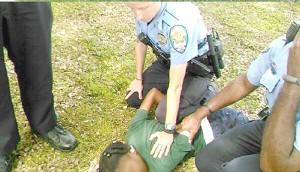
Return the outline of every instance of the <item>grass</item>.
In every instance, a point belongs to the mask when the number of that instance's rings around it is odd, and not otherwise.
[[[125,135],[130,121],[134,114],[135,110],[127,107],[124,99],[127,87],[135,77],[135,61],[133,56],[135,39],[134,24],[132,14],[124,3],[110,2],[92,2],[86,3],[76,2],[52,2],[54,21],[52,36],[52,51],[53,73],[54,77],[53,90],[55,97],[55,106],[61,125],[73,132],[80,143],[76,150],[70,153],[65,153],[55,150],[43,140],[31,134],[30,128],[21,106],[17,83],[11,62],[7,60],[7,67],[9,72],[12,95],[20,133],[22,139],[15,154],[16,158],[13,171],[26,171],[92,171],[104,147],[113,140],[125,140]],[[222,77],[214,80],[221,88],[235,77],[245,72],[251,61],[256,58],[260,51],[269,44],[271,40],[284,33],[293,19],[300,19],[300,4],[291,2],[195,2],[199,7],[204,18],[209,28],[213,27],[217,29],[223,41],[226,57],[226,67],[222,72]],[[256,118],[255,114],[265,105],[263,89],[259,89],[244,100],[237,103],[232,106],[248,115],[252,119]],[[193,157],[186,162],[182,163],[175,171],[196,171]],[[147,66],[155,59],[149,50],[149,55],[146,61]]]

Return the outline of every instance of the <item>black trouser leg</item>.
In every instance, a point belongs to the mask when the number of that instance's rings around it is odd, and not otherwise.
[[[235,159],[226,164],[223,165],[222,170],[224,172],[242,172],[240,171],[247,172],[261,172],[260,165],[260,154],[252,154],[250,155],[246,155]]]
[[[4,28],[7,35],[4,40],[4,44],[8,51],[9,58],[14,62],[15,68],[18,78],[22,102],[25,113],[33,130],[43,134],[52,129],[56,123],[56,116],[53,105],[52,82],[51,53],[51,38],[52,16],[51,6],[50,3],[19,3],[5,3],[6,12],[5,15],[8,27]]]
[[[205,78],[191,75],[192,74],[187,73],[185,76],[183,84],[182,89],[180,100],[179,108],[178,110],[177,123],[179,123],[188,115],[189,115],[194,112],[200,107],[201,103],[200,103],[203,99],[208,91],[209,91],[208,86],[209,86],[211,82],[209,78]],[[159,103],[159,104],[155,112],[156,119],[160,122],[163,123],[165,122],[166,114],[166,102],[167,104],[166,97]]]
[[[259,154],[261,149],[261,141],[265,122],[261,120],[257,120],[234,128],[225,133],[214,140],[201,150],[199,152],[196,156],[195,161],[197,169],[202,172],[217,172],[222,171],[222,165],[227,162],[229,162],[234,159],[240,157],[253,154]]]
[[[143,98],[144,98],[149,91],[154,87],[161,91],[164,94],[166,94],[168,88],[169,80],[169,70],[157,61],[154,61],[152,65],[145,70],[143,74],[143,89],[142,94]],[[134,93],[133,95],[126,100],[129,106],[136,108],[139,108],[143,100],[142,98],[141,101],[138,96],[138,93]]]
[[[15,148],[17,144],[20,139],[17,127],[16,119],[15,119],[13,107],[11,98],[8,79],[4,60],[3,47],[3,23],[2,16],[0,13],[0,68],[0,154],[10,154]]]

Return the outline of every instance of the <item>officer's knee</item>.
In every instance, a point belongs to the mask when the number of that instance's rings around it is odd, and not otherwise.
[[[141,104],[142,100],[140,98],[139,100],[138,93],[136,93],[132,94],[128,99],[126,99],[127,104],[131,107],[135,108],[139,108]]]
[[[222,165],[222,171],[225,172],[232,172],[237,171],[237,169],[241,170],[242,169],[239,165],[239,162],[238,158],[235,159],[229,162],[227,162],[223,164]]]
[[[155,116],[158,122],[159,121],[161,123],[165,123],[166,113],[166,96],[158,105],[155,111]]]
[[[236,158],[227,163],[224,163],[222,166],[222,171],[227,172],[237,172],[241,171],[242,168],[243,170],[243,172],[260,172],[260,161],[259,159],[260,155],[258,154],[250,154],[252,155],[247,155]]]
[[[156,120],[160,122],[161,123],[165,123],[165,114],[161,108],[157,108],[155,112],[155,114]]]

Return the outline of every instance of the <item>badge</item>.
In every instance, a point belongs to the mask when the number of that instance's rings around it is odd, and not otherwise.
[[[271,73],[274,75],[278,74],[277,73],[278,66],[277,65],[274,61],[271,65]]]
[[[165,46],[166,44],[166,37],[162,34],[164,33],[158,33],[158,41],[160,45]]]
[[[170,41],[172,46],[177,52],[182,53],[185,51],[188,41],[188,37],[186,28],[184,26],[180,25],[174,25],[170,30],[170,35],[169,33]]]

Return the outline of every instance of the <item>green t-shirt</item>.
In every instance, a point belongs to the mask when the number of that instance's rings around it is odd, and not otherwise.
[[[194,155],[198,151],[206,145],[201,128],[195,137],[192,145],[188,143],[188,139],[186,136],[176,133],[174,136],[174,141],[172,145],[168,157],[164,156],[161,158],[153,158],[150,152],[156,140],[150,141],[149,139],[152,134],[158,131],[163,131],[164,125],[160,123],[156,120],[150,119],[148,115],[150,113],[142,109],[138,109],[129,127],[126,137],[127,143],[136,147],[136,148],[140,154],[144,159],[148,165],[151,172],[168,172],[174,169],[181,161]]]

